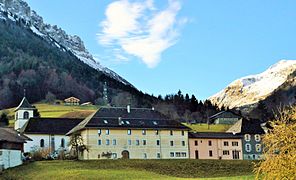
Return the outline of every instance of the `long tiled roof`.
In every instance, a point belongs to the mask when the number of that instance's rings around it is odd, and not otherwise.
[[[196,133],[192,132],[189,132],[188,136],[190,137],[188,138],[198,138],[215,139],[240,139],[241,137],[240,135],[232,134],[234,133],[218,132],[194,132]]]
[[[228,111],[222,111],[213,115],[210,117],[208,118],[212,120],[213,119],[219,118],[221,115],[222,117],[225,116],[230,118],[230,117],[234,118],[233,117],[241,118],[242,116],[230,110],[226,110]],[[231,115],[231,116],[228,115],[232,114]]]
[[[25,126],[24,130],[23,130],[25,134],[55,134],[64,135],[82,121],[83,119],[63,118],[30,118],[26,125]]]
[[[11,128],[2,128],[1,126],[0,131],[0,142],[8,142],[21,143],[25,143],[26,141],[27,140],[31,140],[26,137],[18,134],[19,133]]]
[[[149,129],[189,129],[189,128],[176,121],[168,119],[167,117],[156,111],[151,109],[143,108],[131,108],[129,113],[126,108],[103,107],[85,119],[74,128],[67,134],[71,134],[82,129],[89,128],[131,128],[136,129],[134,128]]]

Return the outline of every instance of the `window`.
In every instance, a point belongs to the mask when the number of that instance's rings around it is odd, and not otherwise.
[[[3,153],[4,152],[0,151],[0,155],[1,157]]]
[[[232,152],[233,159],[239,159],[239,153],[240,155],[239,151],[235,150],[233,151]]]
[[[251,152],[251,144],[247,143],[245,146],[245,150],[248,152]]]
[[[198,142],[199,141],[195,140],[195,146],[198,146]]]
[[[212,150],[209,151],[209,156],[212,157],[213,155]]]
[[[232,142],[232,146],[238,146],[238,142],[234,141],[236,142]]]
[[[110,145],[110,140],[108,138],[106,141],[106,145]]]
[[[174,152],[170,152],[170,157],[174,157]]]
[[[181,157],[181,153],[180,152],[176,152],[176,157]]]
[[[251,139],[251,138],[250,134],[245,134],[244,137],[245,141],[250,141]]]
[[[229,146],[229,145],[228,141],[224,141],[224,146]]]
[[[106,129],[106,135],[109,135],[110,134],[110,130],[108,129]]]
[[[182,141],[182,146],[185,146],[185,141]]]
[[[102,144],[102,140],[98,140],[98,145],[101,145]]]
[[[128,129],[127,132],[128,135],[131,135],[131,129]]]
[[[106,120],[103,121],[105,122],[103,123],[108,124],[108,121]]]
[[[116,145],[117,144],[116,139],[113,139],[113,145]]]
[[[98,131],[98,135],[100,136],[102,131],[101,130],[100,128]]]
[[[146,140],[143,140],[143,145],[146,145]]]
[[[130,122],[129,121],[125,121],[127,125],[128,124],[129,126]]]
[[[142,130],[142,135],[146,135],[146,130]]]
[[[212,141],[208,141],[208,145],[211,146],[212,146]]]
[[[43,149],[44,145],[44,139],[41,139],[40,142],[40,147],[42,147]]]
[[[155,121],[153,121],[154,126],[155,125],[157,125],[159,124]]]
[[[144,153],[144,159],[147,159],[147,155],[148,154]]]
[[[255,140],[256,142],[260,142],[261,138],[259,134],[256,134],[255,136]]]
[[[26,110],[23,114],[24,119],[29,119],[29,114]]]
[[[155,130],[155,135],[159,135],[159,131],[157,130]]]
[[[160,153],[157,153],[157,158],[160,159]]]
[[[65,148],[65,139],[63,137],[61,140],[61,147],[64,148]]]
[[[183,137],[185,133],[182,129],[181,134]]]
[[[136,145],[139,146],[140,142],[139,140],[136,140]]]
[[[173,135],[173,131],[171,129],[170,131],[170,135],[172,136]]]
[[[229,151],[227,150],[223,150],[223,155],[229,155]]]
[[[159,146],[160,144],[160,139],[159,141],[158,139],[156,144]]]
[[[182,157],[186,157],[186,152],[182,152],[181,155]]]
[[[257,152],[261,152],[261,144],[256,144],[255,147],[256,145],[256,150]]]
[[[128,140],[128,145],[132,145],[132,141],[130,140]]]
[[[174,146],[174,141],[170,141],[170,146]]]
[[[117,157],[117,153],[112,153],[113,159],[116,159]]]

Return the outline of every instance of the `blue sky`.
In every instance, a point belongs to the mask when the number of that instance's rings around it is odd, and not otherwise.
[[[259,73],[263,71],[273,64],[282,59],[295,59],[296,55],[296,33],[296,10],[296,1],[259,0],[202,0],[153,0],[125,0],[121,1],[99,0],[76,1],[68,0],[49,0],[45,1],[35,0],[27,0],[32,9],[44,18],[45,22],[57,25],[70,34],[80,36],[88,49],[102,64],[110,68],[126,79],[142,91],[153,95],[174,93],[181,89],[183,93],[195,94],[199,99],[204,99],[218,92],[234,80],[243,76]]]

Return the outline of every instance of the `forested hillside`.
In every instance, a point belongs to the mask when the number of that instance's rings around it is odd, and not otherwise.
[[[108,83],[110,97],[124,94],[130,96],[134,94],[135,98],[145,95],[129,85],[125,85],[107,76],[103,73],[90,67],[79,60],[72,53],[65,50],[62,51],[52,43],[46,41],[22,25],[22,21],[15,22],[2,20],[0,24],[0,108],[11,107],[17,105],[23,95],[23,89],[27,89],[27,98],[32,102],[43,100],[48,93],[52,93],[59,99],[63,99],[70,96],[75,96],[81,99],[82,102],[89,101],[94,102],[98,101],[102,95],[104,81]]]

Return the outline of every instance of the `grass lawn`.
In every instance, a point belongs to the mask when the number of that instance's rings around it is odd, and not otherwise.
[[[189,127],[194,131],[201,132],[224,132],[229,129],[232,125],[216,124],[209,124],[211,125],[205,124],[187,124],[185,123],[183,124]]]
[[[24,165],[4,171],[0,178],[1,179],[78,179],[180,179],[187,178],[194,179],[199,178],[230,179],[254,179],[252,172],[253,165],[251,161],[201,160],[96,160],[92,161],[44,161],[36,162]]]
[[[34,104],[40,113],[41,115],[41,117],[60,117],[79,118],[84,118],[86,117],[97,110],[99,107],[94,105],[86,106],[78,106],[60,105],[56,105],[41,103],[37,103],[39,104]],[[12,108],[4,110],[1,111],[6,111],[10,120],[10,126],[13,126],[14,122],[14,112],[15,108]]]

